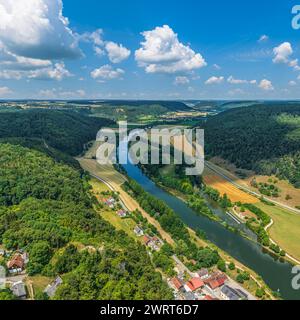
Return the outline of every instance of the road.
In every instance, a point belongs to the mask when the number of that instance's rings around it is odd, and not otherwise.
[[[205,166],[215,173],[223,178],[234,186],[240,190],[241,190],[258,198],[260,198],[263,196],[262,195],[254,191],[253,191],[245,186],[243,186],[237,183],[227,176],[222,172],[216,168],[217,167],[212,165],[207,161],[205,161]],[[265,199],[270,202],[280,207],[291,211],[295,213],[300,214],[300,210],[297,209],[284,204],[264,196]]]

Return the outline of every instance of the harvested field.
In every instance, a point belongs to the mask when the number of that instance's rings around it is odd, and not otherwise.
[[[230,199],[232,202],[253,203],[258,203],[259,201],[258,199],[237,188],[228,181],[214,173],[214,172],[207,168],[206,168],[203,175],[203,179],[205,184],[219,191],[221,195],[227,194],[227,195]]]

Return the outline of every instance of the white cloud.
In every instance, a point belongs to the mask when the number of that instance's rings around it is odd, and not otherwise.
[[[115,69],[111,66],[109,65],[105,65],[91,72],[91,77],[95,79],[99,79],[109,80],[121,78],[124,73],[125,73],[124,70],[123,70],[119,68]]]
[[[78,47],[76,36],[69,27],[68,19],[64,17],[62,12],[63,8],[62,0],[0,0],[0,39],[9,51],[19,56],[30,58],[46,60],[69,58],[76,58],[83,55]]]
[[[174,84],[177,85],[185,85],[190,83],[190,80],[185,76],[177,76],[175,79]]]
[[[289,59],[292,54],[293,54],[293,50],[291,45],[289,42],[285,42],[283,43],[277,47],[276,46],[273,50],[273,52],[275,56],[273,60],[274,63],[289,63],[290,61]]]
[[[233,96],[240,95],[244,95],[245,93],[242,89],[236,88],[238,89],[230,90],[228,93],[228,95]]]
[[[213,76],[212,77],[208,79],[205,83],[205,84],[210,85],[215,84],[219,84],[223,82],[224,81],[224,77],[222,76],[219,77]]]
[[[231,76],[227,79],[227,83],[228,82],[231,84],[237,85],[242,84],[255,84],[258,82],[255,80],[248,80],[236,79],[232,76]]]
[[[169,26],[165,25],[162,27],[157,27],[153,30],[143,32],[142,34],[146,40],[141,43],[141,48],[135,51],[135,57],[140,67],[144,67],[147,73],[169,73],[186,72],[201,68],[207,65],[204,59],[200,53],[196,53],[187,45],[182,44],[178,39],[178,36]]]
[[[112,63],[119,63],[125,60],[130,56],[131,52],[131,51],[126,48],[121,44],[119,44],[112,42],[107,42],[105,46],[106,52],[107,50],[108,56],[109,58]]]
[[[67,77],[73,76],[72,75],[65,67],[64,63],[57,63],[52,67],[46,68],[33,71],[30,71],[28,78],[32,79],[45,80],[55,80],[60,81]]]
[[[295,86],[298,84],[294,81],[289,81],[289,86]]]
[[[259,88],[266,91],[273,91],[274,89],[274,88],[271,81],[267,80],[268,79],[263,79],[259,84]]]
[[[38,96],[44,99],[70,99],[83,98],[86,96],[86,92],[85,91],[81,89],[73,91],[64,91],[60,88],[61,89],[52,88],[54,89],[49,89],[41,90],[39,91]]]
[[[0,87],[0,96],[2,97],[10,94],[13,92],[7,87]]]
[[[263,35],[259,38],[258,42],[263,43],[261,42],[265,42],[269,40],[269,36],[265,35]]]
[[[214,69],[219,70],[221,70],[221,67],[217,64],[215,64],[213,65]]]
[[[273,60],[274,63],[281,63],[286,64],[293,68],[294,70],[299,71],[300,71],[300,67],[298,64],[298,59],[293,59],[292,61],[291,57],[293,53],[293,49],[291,44],[289,42],[285,42],[273,49],[273,52],[275,56]]]

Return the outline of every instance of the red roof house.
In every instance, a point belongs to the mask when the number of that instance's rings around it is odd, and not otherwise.
[[[203,287],[204,286],[204,282],[199,278],[192,278],[191,280],[187,282],[186,286],[193,292]]]
[[[175,278],[172,279],[171,282],[176,289],[179,290],[183,287],[183,285],[179,279],[175,277]]]
[[[23,270],[24,268],[25,263],[24,260],[21,255],[17,254],[18,255],[14,255],[12,259],[9,261],[8,261],[7,265],[8,269],[19,269]]]

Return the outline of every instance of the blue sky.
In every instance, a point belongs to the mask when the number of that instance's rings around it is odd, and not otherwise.
[[[93,0],[84,1],[78,0],[0,0],[0,98],[75,99],[235,99],[300,99],[300,48],[300,30],[293,30],[291,23],[293,6],[300,2],[283,0],[274,1],[264,0],[255,0],[248,3],[234,0],[221,1],[171,0],[158,1],[128,0],[101,1]]]

